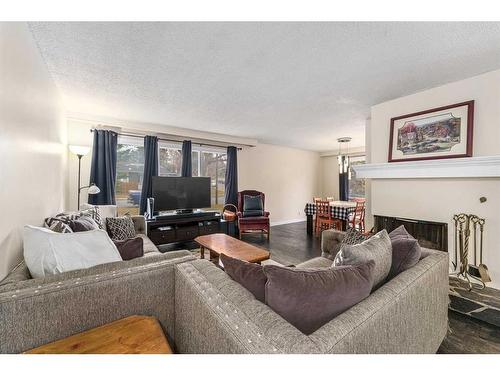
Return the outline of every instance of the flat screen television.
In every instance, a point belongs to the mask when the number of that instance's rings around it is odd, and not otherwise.
[[[152,195],[154,199],[154,211],[184,210],[187,211],[195,209],[211,207],[211,177],[166,177],[154,176],[152,179]]]

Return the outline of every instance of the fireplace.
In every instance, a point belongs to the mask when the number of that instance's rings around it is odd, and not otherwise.
[[[406,218],[393,217],[374,215],[374,226],[376,232],[385,229],[390,232],[401,225],[404,225],[406,229],[412,236],[418,240],[419,244],[423,247],[444,251],[448,251],[448,229],[446,223],[426,221]]]

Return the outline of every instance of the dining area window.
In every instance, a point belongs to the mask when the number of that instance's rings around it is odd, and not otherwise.
[[[365,179],[357,178],[355,170],[352,166],[363,164],[365,164],[365,156],[350,156],[349,173],[349,199],[351,200],[354,198],[365,198]]]

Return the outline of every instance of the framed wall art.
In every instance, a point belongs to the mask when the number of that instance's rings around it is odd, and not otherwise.
[[[390,130],[389,153],[388,162],[395,162],[425,160],[449,158],[472,157],[474,100],[395,117],[391,119]]]

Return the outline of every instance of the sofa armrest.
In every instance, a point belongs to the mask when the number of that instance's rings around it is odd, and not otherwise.
[[[144,216],[140,215],[133,215],[131,217],[133,221],[136,233],[137,234],[147,234],[147,229],[146,220]]]
[[[340,249],[340,245],[346,233],[333,229],[329,229],[322,232],[321,242],[321,246],[322,256],[329,259],[333,260]]]
[[[174,264],[191,261],[196,258],[183,250],[177,254],[162,254],[154,257],[137,259],[100,265],[89,269],[69,272],[54,276],[24,281],[17,284],[14,289],[0,291],[0,353],[18,353],[132,315],[156,316],[170,340],[174,335],[174,301],[175,297]]]
[[[313,341],[264,304],[256,300],[250,292],[233,280],[223,271],[207,260],[201,259],[176,265],[175,270],[176,309],[175,324],[176,348],[182,353],[208,354],[213,353],[228,354],[232,353],[245,354],[265,353],[269,354],[302,353],[319,353],[319,348]]]

